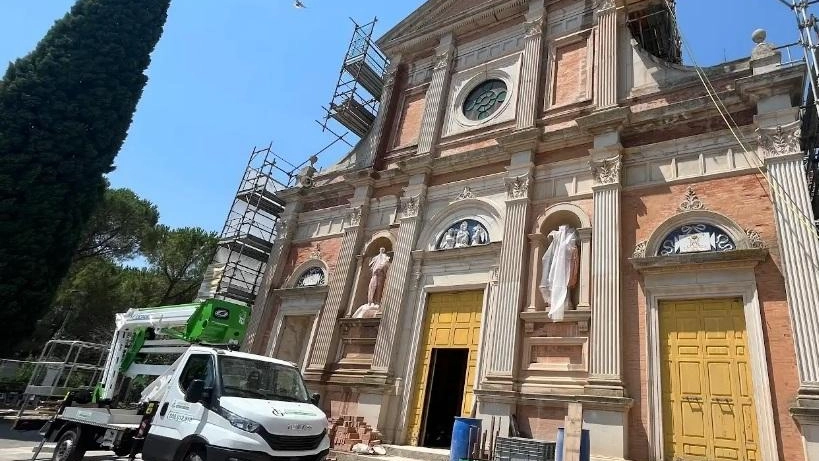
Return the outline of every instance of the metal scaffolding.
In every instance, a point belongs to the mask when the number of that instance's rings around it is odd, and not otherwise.
[[[681,40],[676,22],[676,7],[675,0],[667,0],[661,2],[651,3],[642,8],[627,12],[627,23],[631,34],[641,47],[650,53],[668,62],[678,64],[682,63]]]
[[[378,18],[361,26],[353,20],[354,30],[343,61],[335,89],[331,101],[325,110],[326,114],[321,124],[323,129],[327,131],[329,119],[333,119],[359,137],[366,135],[374,121],[379,108],[379,101],[382,95],[385,71],[388,64],[387,58],[378,48],[371,38]]]

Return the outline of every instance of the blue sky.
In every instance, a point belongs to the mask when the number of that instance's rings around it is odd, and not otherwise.
[[[164,33],[154,53],[147,84],[126,141],[116,160],[116,170],[109,176],[114,187],[127,187],[158,205],[162,222],[171,226],[199,226],[209,230],[220,231],[252,146],[273,143],[275,150],[297,165],[333,139],[313,122],[323,115],[321,107],[329,102],[352,30],[351,17],[363,24],[377,15],[376,37],[381,35],[424,2],[420,0],[303,0],[307,9],[294,9],[291,0],[173,0]],[[677,0],[680,25],[701,66],[750,55],[752,31],[760,26],[768,31],[768,40],[776,44],[793,43],[798,36],[793,14],[777,0]],[[53,22],[67,12],[74,0],[0,0],[0,63],[6,63],[31,51]],[[319,165],[331,163],[341,155],[338,150],[322,157]]]

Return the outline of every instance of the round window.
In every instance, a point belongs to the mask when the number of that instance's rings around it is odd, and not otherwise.
[[[504,81],[497,79],[492,79],[483,82],[471,91],[466,98],[463,105],[463,113],[469,120],[478,121],[486,118],[497,110],[507,97],[507,87]]]

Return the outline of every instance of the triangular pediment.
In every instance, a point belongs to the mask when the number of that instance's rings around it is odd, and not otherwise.
[[[478,20],[487,16],[491,16],[496,11],[526,3],[525,0],[428,0],[412,13],[377,40],[378,46],[387,51],[424,40],[437,32],[444,32],[459,23],[473,19]]]

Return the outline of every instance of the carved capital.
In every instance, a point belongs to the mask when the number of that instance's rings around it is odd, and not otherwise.
[[[363,212],[361,205],[356,207],[352,207],[348,212],[348,220],[350,226],[357,226],[360,224],[362,216],[362,210]]]
[[[511,200],[524,198],[528,197],[529,185],[529,178],[527,174],[510,178],[509,177],[505,178],[505,184],[507,192],[507,199]]]
[[[599,15],[614,9],[616,8],[615,0],[601,0],[597,5],[595,9],[595,13]]]
[[[540,17],[530,20],[524,23],[525,30],[524,35],[526,37],[533,37],[542,35],[544,19],[542,15]]]
[[[599,161],[590,161],[589,163],[592,173],[595,185],[619,184],[620,180],[621,160],[619,156]]]
[[[448,68],[452,59],[453,59],[454,53],[452,49],[448,49],[441,53],[434,56],[433,60],[434,64],[433,69],[438,70]]]
[[[796,121],[785,125],[780,125],[774,128],[761,128],[757,129],[759,145],[762,149],[764,158],[773,158],[801,152],[801,121]]]
[[[421,194],[416,195],[402,199],[401,210],[404,218],[416,217],[419,215],[421,208]]]
[[[398,72],[399,65],[398,63],[390,62],[385,70],[384,77],[384,82],[383,86],[386,88],[393,86],[396,76]]]
[[[682,202],[678,205],[678,212],[696,211],[705,209],[704,203],[701,201],[695,192],[692,187],[689,186],[684,197]]]

